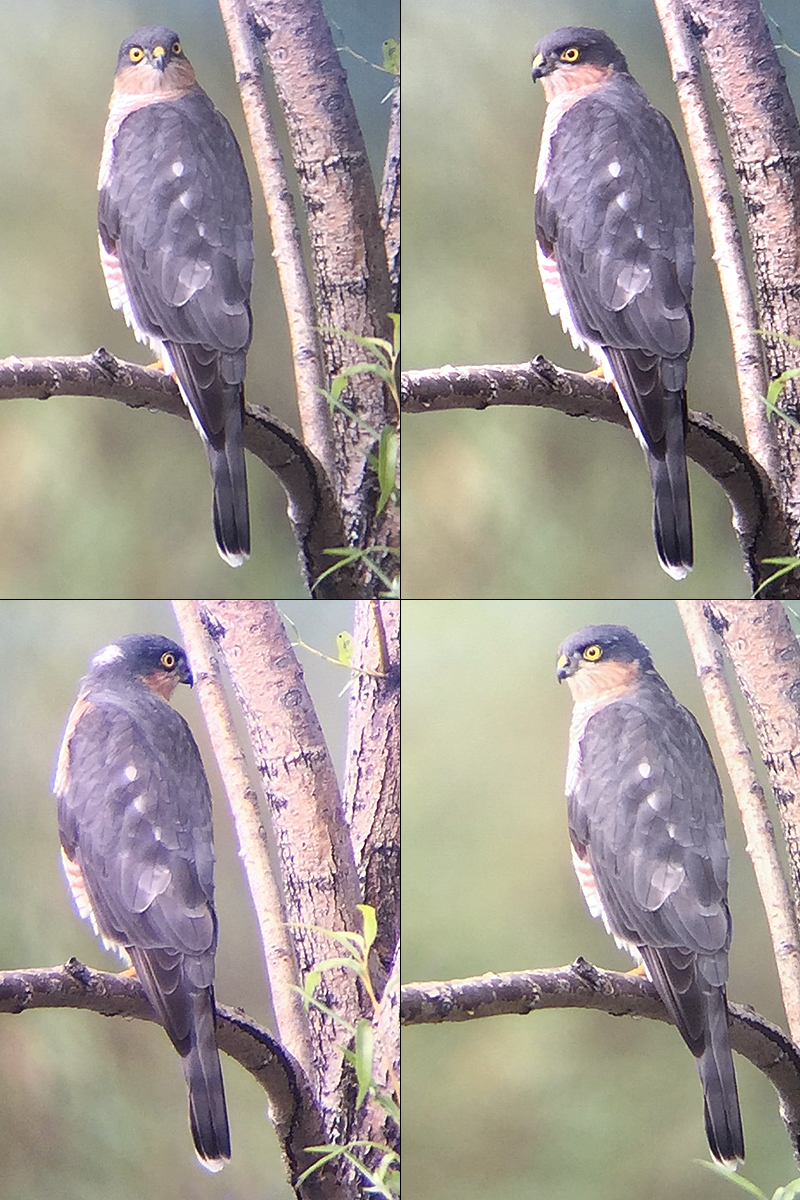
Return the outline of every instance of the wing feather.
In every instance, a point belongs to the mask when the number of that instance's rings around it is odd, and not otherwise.
[[[708,969],[722,978],[730,937],[730,918],[727,902],[727,850],[720,785],[706,741],[694,717],[677,702],[660,679],[636,690],[631,697],[615,701],[588,718],[580,738],[578,762],[568,800],[570,833],[576,852],[590,864],[610,932],[625,942],[710,956],[717,965]]]

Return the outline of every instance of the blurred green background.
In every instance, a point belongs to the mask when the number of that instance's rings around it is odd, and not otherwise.
[[[601,966],[624,971],[632,964],[585,907],[570,861],[564,788],[571,696],[555,679],[556,649],[564,637],[587,623],[626,623],[643,639],[677,697],[697,715],[723,768],[681,623],[670,601],[406,602],[404,606],[403,688],[404,981],[433,981],[504,971],[562,966],[580,955]],[[664,1200],[722,1200],[740,1193],[696,1163],[708,1157],[702,1119],[702,1094],[694,1061],[674,1028],[665,1024],[576,1010],[403,1029],[402,1045],[406,1084],[406,1173],[411,1195],[439,1200]],[[729,997],[784,1025],[769,939],[733,798],[726,795],[731,864],[730,899],[734,925]],[[748,1061],[736,1056],[747,1156],[744,1172],[768,1194],[797,1175],[772,1087]]]
[[[267,1093],[232,1059],[222,1056],[232,1135],[233,1158],[220,1175],[210,1175],[196,1164],[189,1132],[187,1097],[179,1058],[158,1025],[65,1010],[0,1016],[0,1195],[17,1200],[240,1200],[291,1198],[275,1136],[267,1117]],[[51,795],[52,774],[65,722],[92,653],[127,632],[158,632],[180,639],[167,601],[12,602],[0,604],[0,672],[5,683],[0,696],[0,969],[58,965],[74,955],[94,968],[116,971],[122,967],[76,915],[61,868],[55,802]],[[180,688],[174,700],[196,735],[214,793],[219,934],[216,995],[221,1003],[240,1007],[274,1031],[254,915],[224,797],[196,699],[188,688]],[[347,673],[302,649],[297,652],[341,779],[348,699],[339,695]],[[351,603],[290,601],[280,604],[308,644],[336,658],[336,634],[353,628]]]
[[[685,137],[660,28],[650,0],[577,0],[558,8],[546,0],[406,0],[403,8],[405,51],[403,126],[406,171],[404,368],[433,368],[448,364],[517,363],[541,354],[570,369],[591,370],[592,359],[573,349],[558,320],[547,313],[535,262],[533,183],[545,105],[542,89],[530,81],[530,62],[535,42],[558,25],[581,24],[604,28],[618,43],[652,101],[670,117],[684,146]],[[408,596],[440,597],[748,595],[726,499],[700,468],[690,468],[695,521],[696,568],[686,582],[674,583],[659,567],[651,538],[651,490],[642,452],[629,430],[535,409],[418,415],[405,420],[404,588]],[[694,179],[698,261],[694,307],[697,336],[689,374],[689,404],[741,435],[728,332],[699,187]],[[800,11],[795,0],[771,0],[765,7],[791,45],[800,50]],[[781,51],[794,95],[800,98],[800,60]]]
[[[298,428],[288,338],[263,202],[251,156],[223,26],[215,0],[3,0],[0,31],[6,51],[0,83],[0,263],[0,357],[87,354],[102,345],[120,358],[146,363],[153,359],[109,305],[97,252],[96,183],[104,127],[119,43],[142,24],[165,23],[177,29],[202,85],[233,125],[244,151],[254,194],[256,264],[253,295],[254,339],[248,359],[247,397]],[[1,473],[0,502],[0,596],[168,596],[178,591],[213,596],[304,595],[282,487],[260,463],[248,455],[254,557],[234,572],[216,554],[211,526],[211,492],[205,452],[191,423],[97,399],[59,398],[43,403],[25,400],[0,406]],[[325,0],[337,46],[349,46],[371,62],[381,64],[381,41],[396,34],[398,0]],[[347,53],[341,54],[377,176],[383,167],[390,77]]]

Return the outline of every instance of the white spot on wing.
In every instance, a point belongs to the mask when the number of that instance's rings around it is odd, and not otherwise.
[[[629,205],[629,197],[627,191],[622,190],[615,198],[615,203],[626,212]]]
[[[619,176],[621,173],[622,168],[620,163],[617,160],[610,162],[607,169],[610,175],[615,178]]]
[[[635,224],[635,231],[637,238],[642,239],[644,235],[644,227],[640,224]]]
[[[96,667],[107,665],[124,657],[124,652],[120,646],[116,644],[110,644],[97,652],[91,660],[91,666]]]
[[[132,782],[138,777],[138,771],[135,765],[131,762],[124,770],[124,774],[127,779]]]
[[[184,173],[185,168],[183,162],[179,161],[175,161],[172,165],[171,169],[174,176],[179,177]]]
[[[132,807],[138,812],[142,814],[146,813],[148,807],[146,799],[142,796],[137,796],[132,803]]]
[[[645,779],[649,778],[652,772],[651,766],[648,762],[644,761],[638,765],[638,772],[641,778]]]

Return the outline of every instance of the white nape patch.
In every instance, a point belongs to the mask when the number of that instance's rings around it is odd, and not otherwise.
[[[132,782],[135,781],[138,776],[138,771],[135,765],[132,763],[125,768],[123,773],[128,780]]]
[[[124,657],[124,651],[118,644],[109,644],[96,653],[90,662],[93,667],[97,667],[107,665]]]
[[[622,190],[615,198],[615,203],[626,212],[629,205],[629,197],[627,191]]]
[[[622,168],[620,163],[616,160],[609,163],[608,168],[608,173],[615,178],[621,174]]]
[[[644,233],[644,228],[640,223],[635,226],[635,232],[638,239],[643,239]]]
[[[648,762],[644,761],[638,765],[638,772],[641,778],[646,779],[650,777],[652,773],[652,767]]]
[[[198,223],[197,228],[198,235],[203,238],[205,237],[207,232],[205,224],[201,223]]]
[[[182,161],[174,161],[171,168],[174,177],[180,177],[184,174],[185,167]]]
[[[156,841],[161,842],[162,840],[162,832],[160,827],[154,825],[153,830],[153,836]]]

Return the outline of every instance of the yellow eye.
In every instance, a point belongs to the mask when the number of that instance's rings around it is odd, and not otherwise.
[[[143,49],[138,46],[134,46],[129,49],[129,58],[132,63],[136,64],[142,61],[145,55]]]
[[[584,649],[582,657],[589,662],[597,662],[603,655],[602,647],[596,644],[592,644]]]
[[[173,652],[166,651],[161,657],[161,664],[165,669],[170,670],[174,668],[176,664],[176,657]]]
[[[171,49],[172,54],[177,55],[181,55],[182,51],[181,43],[179,41],[175,41],[172,46]]]
[[[573,46],[567,48],[561,52],[560,57],[561,61],[569,63],[575,63],[580,57],[580,51],[578,47]]]

